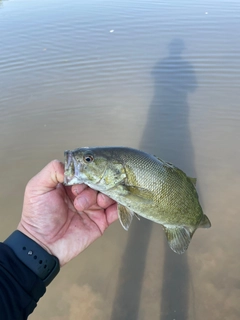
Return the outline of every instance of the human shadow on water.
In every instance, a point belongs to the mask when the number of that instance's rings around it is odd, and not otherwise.
[[[159,61],[154,67],[152,73],[154,80],[154,96],[149,109],[148,117],[140,146],[141,149],[172,163],[182,169],[190,176],[195,176],[194,163],[194,153],[192,145],[189,127],[189,113],[188,94],[196,89],[197,85],[194,70],[190,63],[181,56],[184,49],[184,42],[180,39],[173,39],[169,45],[169,55],[165,58]],[[122,259],[122,263],[119,274],[118,286],[115,297],[111,320],[134,320],[142,318],[139,312],[140,300],[145,264],[152,261],[146,261],[147,251],[149,244],[152,227],[152,223],[142,218],[141,221],[132,225],[129,231],[129,236],[125,251]],[[188,314],[189,272],[187,254],[179,255],[172,252],[167,243],[166,239],[164,239],[165,246],[163,254],[163,275],[159,274],[159,278],[155,281],[162,281],[162,290],[160,296],[160,320],[171,320],[169,319],[187,320]],[[159,227],[159,234],[164,231]],[[156,297],[156,303],[158,303],[159,297]]]

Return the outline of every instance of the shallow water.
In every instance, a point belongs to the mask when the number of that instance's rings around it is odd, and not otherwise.
[[[191,176],[195,176],[202,206],[212,223],[212,229],[197,231],[186,254],[179,256],[169,250],[161,227],[144,219],[135,220],[128,233],[123,230],[118,222],[111,226],[102,237],[78,257],[65,266],[58,277],[50,286],[30,319],[35,320],[97,319],[110,320],[127,319],[132,320],[240,319],[240,290],[239,207],[238,203],[240,174],[239,164],[240,112],[239,107],[240,77],[240,44],[238,38],[240,6],[238,1],[135,1],[80,1],[44,0],[40,2],[28,1],[0,1],[1,54],[0,67],[0,135],[1,221],[0,230],[2,241],[15,229],[20,217],[24,188],[28,180],[53,158],[63,159],[63,150],[82,146],[123,145],[142,149],[174,163]]]

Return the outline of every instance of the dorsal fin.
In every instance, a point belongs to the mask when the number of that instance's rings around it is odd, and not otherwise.
[[[197,179],[197,178],[188,177],[194,186],[196,187]]]

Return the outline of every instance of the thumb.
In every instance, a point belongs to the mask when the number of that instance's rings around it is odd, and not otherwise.
[[[48,164],[36,175],[29,181],[27,187],[26,186],[26,191],[30,191],[30,192],[32,196],[39,195],[46,193],[56,188],[59,183],[63,183],[64,179],[64,164],[57,160],[53,160]]]

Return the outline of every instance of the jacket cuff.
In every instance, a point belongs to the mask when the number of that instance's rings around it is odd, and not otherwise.
[[[33,311],[36,306],[39,299],[43,296],[46,291],[46,288],[43,281],[32,271],[24,264],[19,260],[11,248],[4,243],[0,243],[0,285],[1,289],[0,296],[0,302],[2,302],[2,306],[0,306],[6,314],[13,314],[10,312],[16,312],[17,316],[19,314],[28,316]]]

